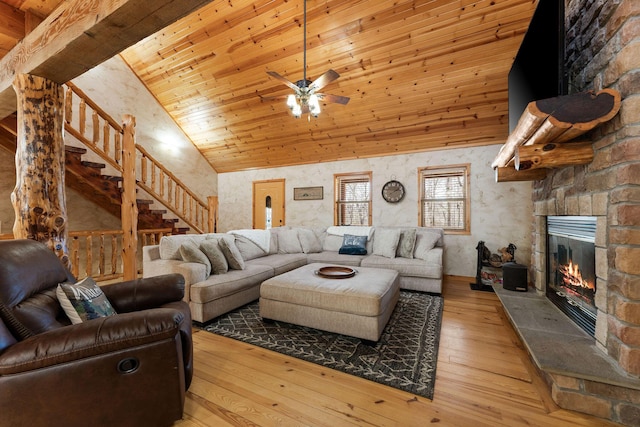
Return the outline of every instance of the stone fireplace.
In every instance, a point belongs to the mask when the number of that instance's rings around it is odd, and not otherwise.
[[[533,312],[527,313],[528,321],[535,326],[519,332],[543,376],[550,386],[553,398],[561,407],[584,412],[636,427],[640,418],[640,58],[637,53],[640,49],[640,2],[633,0],[606,2],[595,0],[565,0],[566,48],[571,92],[614,88],[622,94],[622,105],[618,116],[585,135],[592,143],[595,157],[590,164],[553,170],[548,173],[546,178],[533,184],[534,209],[530,279],[535,290],[524,295],[515,305],[521,310],[525,307]],[[557,311],[544,305],[547,284],[555,256],[558,263],[564,264],[568,258],[565,247],[548,254],[548,221],[550,217],[594,217],[594,259],[593,336],[576,334],[571,336],[581,345],[579,352],[568,346],[562,347],[563,333],[554,333],[549,317]],[[554,360],[549,363],[549,352],[557,359],[564,354],[578,363],[593,365],[591,369]],[[514,300],[513,294],[501,295],[501,300]]]

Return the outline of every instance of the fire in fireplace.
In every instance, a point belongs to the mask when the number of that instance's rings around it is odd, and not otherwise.
[[[548,261],[547,296],[551,301],[589,334],[594,335],[597,310],[595,304],[596,283],[595,262],[595,241],[596,217],[574,216],[548,216],[547,221],[547,257]]]

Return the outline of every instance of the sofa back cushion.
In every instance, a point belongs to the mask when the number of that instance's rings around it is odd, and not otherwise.
[[[302,247],[298,235],[298,229],[291,229],[289,230],[283,230],[278,233],[278,252],[282,254],[293,253],[302,253]]]
[[[298,228],[298,237],[301,247],[303,253],[317,253],[321,252],[323,248],[322,241],[323,229]]]
[[[180,252],[180,248],[184,243],[189,242],[193,243],[197,247],[199,247],[200,243],[210,236],[212,234],[186,234],[182,235],[174,235],[161,237],[159,245],[160,257],[166,260],[172,259],[173,260],[183,260]]]
[[[428,252],[436,246],[443,246],[443,233],[442,229],[435,229],[419,227],[416,230],[416,241],[414,251],[414,257],[419,259],[426,260],[428,256]]]

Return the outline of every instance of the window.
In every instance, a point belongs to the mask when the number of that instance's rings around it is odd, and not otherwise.
[[[421,194],[420,215],[421,226],[442,228],[449,233],[470,233],[470,227],[469,168],[468,164],[443,167],[427,167],[419,170]]]
[[[364,172],[362,173],[340,174],[334,175],[335,191],[335,202],[334,223],[337,225],[362,225],[367,226],[371,225],[371,186],[372,176],[371,172]]]

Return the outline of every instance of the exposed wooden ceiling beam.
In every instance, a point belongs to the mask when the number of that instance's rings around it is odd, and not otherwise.
[[[63,4],[59,7],[10,51],[0,62],[0,118],[4,118],[16,110],[16,98],[12,85],[15,75],[21,73],[35,74],[61,84],[76,77],[134,44],[210,2],[212,0],[155,0],[151,2],[147,0],[72,0]]]

